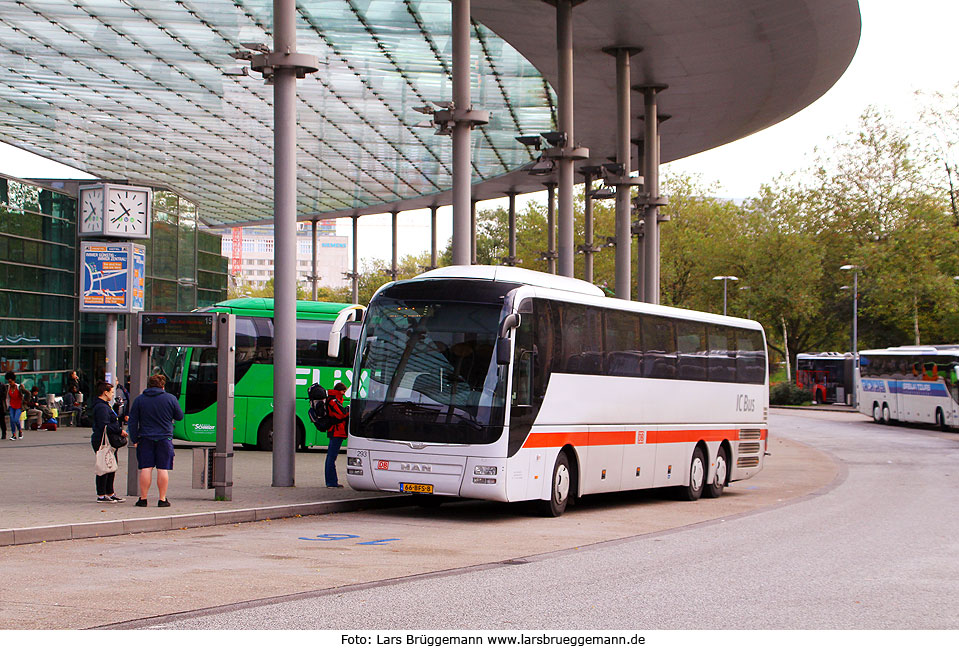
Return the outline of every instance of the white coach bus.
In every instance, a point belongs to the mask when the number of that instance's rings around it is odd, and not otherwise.
[[[952,426],[959,426],[959,345],[939,345],[935,346],[906,346],[860,351],[860,371],[858,385],[859,411],[872,417],[877,424],[898,421],[934,424],[943,429]]]
[[[679,485],[682,498],[718,497],[728,483],[752,477],[762,468],[767,440],[768,378],[764,332],[758,322],[605,297],[600,289],[583,281],[509,267],[454,265],[382,287],[371,301],[358,344],[354,376],[364,381],[353,386],[347,460],[348,481],[354,489],[407,492],[506,501],[541,500],[546,513],[558,517],[578,495]]]

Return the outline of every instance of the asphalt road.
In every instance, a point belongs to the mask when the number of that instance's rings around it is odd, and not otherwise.
[[[555,530],[552,550],[519,558],[450,568],[443,572],[339,587],[281,600],[260,600],[197,614],[182,614],[142,623],[146,627],[199,629],[300,628],[353,630],[412,629],[956,629],[959,624],[959,510],[959,443],[956,436],[925,429],[874,425],[857,414],[772,411],[771,432],[829,453],[839,464],[835,481],[800,501],[786,501],[744,514],[635,535],[569,548]],[[471,527],[471,537],[489,549],[509,549],[509,538],[525,531],[525,516],[510,530],[484,528],[483,523],[460,522]],[[556,521],[576,519],[573,513]]]

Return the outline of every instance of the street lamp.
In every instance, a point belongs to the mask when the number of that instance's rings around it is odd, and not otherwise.
[[[857,331],[858,303],[858,272],[859,266],[851,264],[845,264],[838,269],[846,271],[852,270],[854,274],[853,297],[853,347],[854,365],[857,370],[859,366],[858,349],[858,335]],[[858,407],[858,396],[854,384],[853,397],[853,405]]]
[[[739,282],[738,277],[728,275],[714,276],[712,280],[723,280],[723,292],[724,304],[723,315],[727,315],[727,286],[729,281]]]

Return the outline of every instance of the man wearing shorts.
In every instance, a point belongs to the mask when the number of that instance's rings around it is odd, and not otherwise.
[[[135,446],[138,460],[140,497],[135,506],[147,507],[147,496],[152,480],[153,467],[157,468],[157,484],[159,496],[158,507],[170,507],[167,495],[169,472],[173,466],[174,450],[172,441],[173,429],[173,422],[184,418],[183,412],[176,398],[163,390],[167,380],[161,373],[149,377],[147,389],[134,400],[130,409],[128,428],[131,443]]]

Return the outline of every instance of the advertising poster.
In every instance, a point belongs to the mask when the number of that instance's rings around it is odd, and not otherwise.
[[[145,247],[131,243],[84,242],[81,251],[81,285],[80,312],[121,313],[139,312],[144,306]]]

